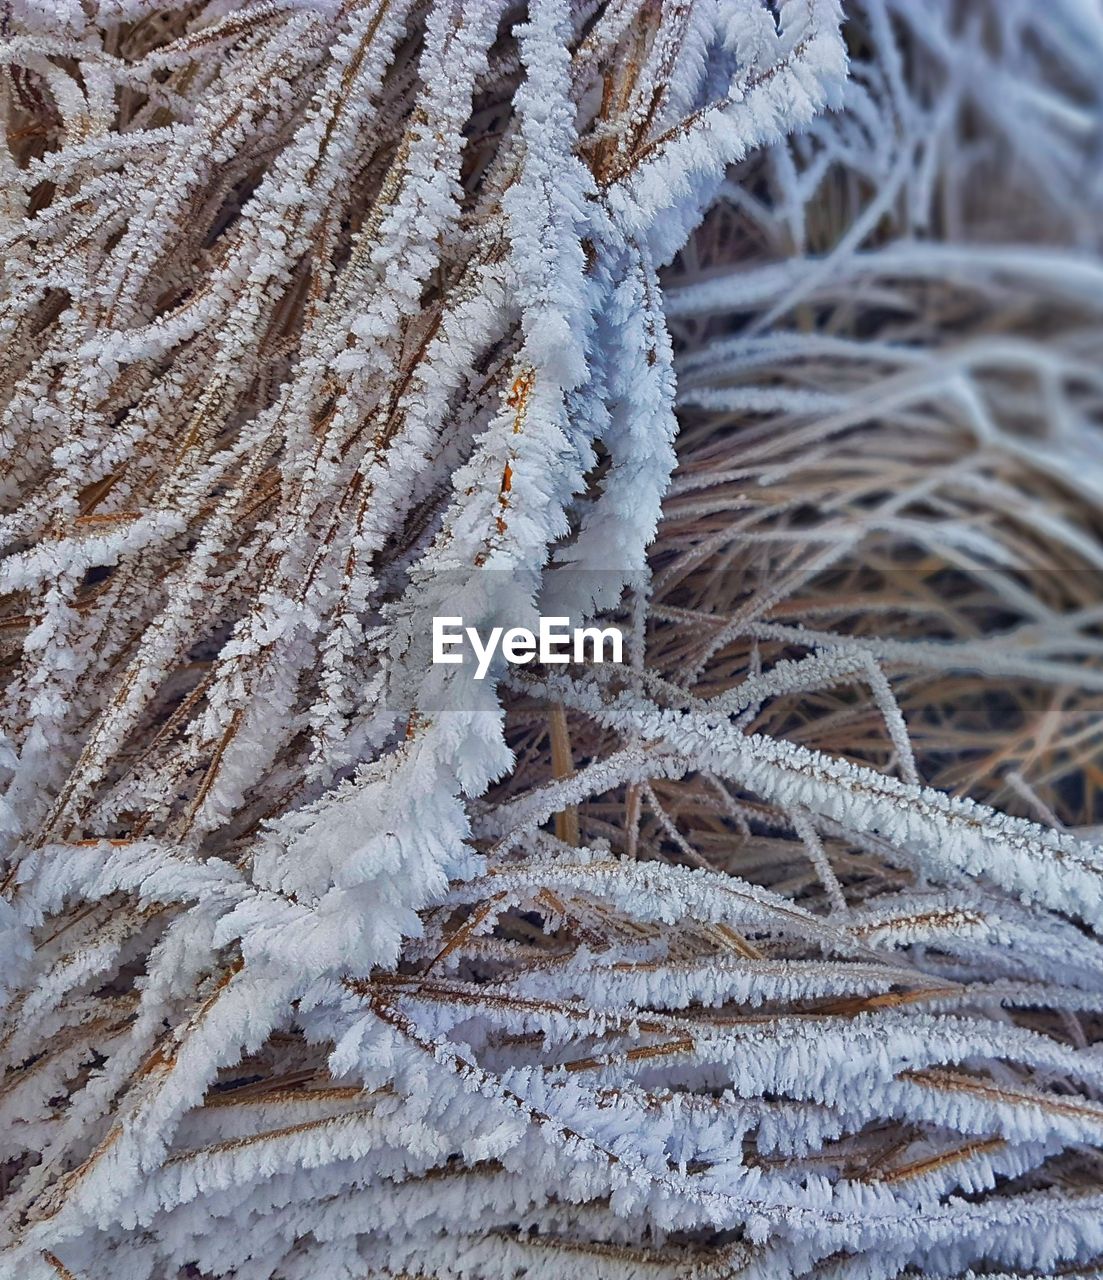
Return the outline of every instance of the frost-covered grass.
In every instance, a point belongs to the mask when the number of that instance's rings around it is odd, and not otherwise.
[[[1,839],[0,1273],[37,1280],[248,1280],[858,1278],[1095,1275],[1103,1268],[1103,773],[1103,259],[1100,255],[1103,14],[1080,0],[741,0],[258,0],[16,0],[2,23],[4,293],[0,301]],[[435,615],[493,624],[520,598],[526,609],[619,622],[628,638],[625,666],[505,670],[473,685],[417,656]]]

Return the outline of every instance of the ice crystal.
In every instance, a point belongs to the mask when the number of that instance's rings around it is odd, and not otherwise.
[[[1094,836],[1099,775],[1103,288],[1100,252],[1103,16],[1078,0],[691,0],[14,0],[2,18],[4,287],[0,305],[2,632],[0,1272],[36,1280],[479,1278],[858,1277],[1093,1274],[1103,1258],[1103,855]],[[421,642],[458,601],[472,627],[554,611],[615,619],[628,638],[625,667],[492,672],[480,683],[426,661]]]

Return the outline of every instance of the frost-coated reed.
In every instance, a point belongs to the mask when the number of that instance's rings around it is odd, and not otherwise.
[[[1103,257],[1103,12],[1081,0],[274,0],[11,0],[0,9],[4,282],[0,305],[1,987],[0,1276],[32,1280],[401,1280],[663,1280],[1098,1275],[1103,1264],[1103,770]],[[496,665],[477,686],[416,656],[434,615],[490,623],[515,602],[624,626],[626,665],[539,672]]]

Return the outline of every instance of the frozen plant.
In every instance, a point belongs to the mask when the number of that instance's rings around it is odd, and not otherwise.
[[[15,0],[4,17],[3,563],[3,1082],[0,1272],[38,1280],[502,1278],[846,1277],[1091,1273],[1103,1257],[1103,855],[1093,840],[1103,686],[1098,183],[1103,16],[1086,3],[922,0],[632,0],[361,0],[164,3],[148,0]],[[460,593],[468,625],[493,624],[510,603],[615,618],[628,634],[627,666],[492,673],[458,695],[456,669],[421,662],[417,642]],[[993,206],[995,185],[1015,195],[1015,221]]]

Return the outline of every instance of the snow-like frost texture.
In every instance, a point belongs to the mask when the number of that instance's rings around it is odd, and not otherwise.
[[[0,320],[1,847],[6,861],[0,907],[0,1272],[39,1280],[532,1278],[1012,1276],[1095,1273],[1103,1258],[1103,855],[1098,842],[1103,493],[1100,137],[1103,16],[1077,0],[660,0],[324,0],[97,0],[84,4],[17,2],[2,16],[4,283]],[[433,617],[463,612],[467,626],[603,615],[628,637],[624,668],[507,669],[477,683],[424,657]]]

